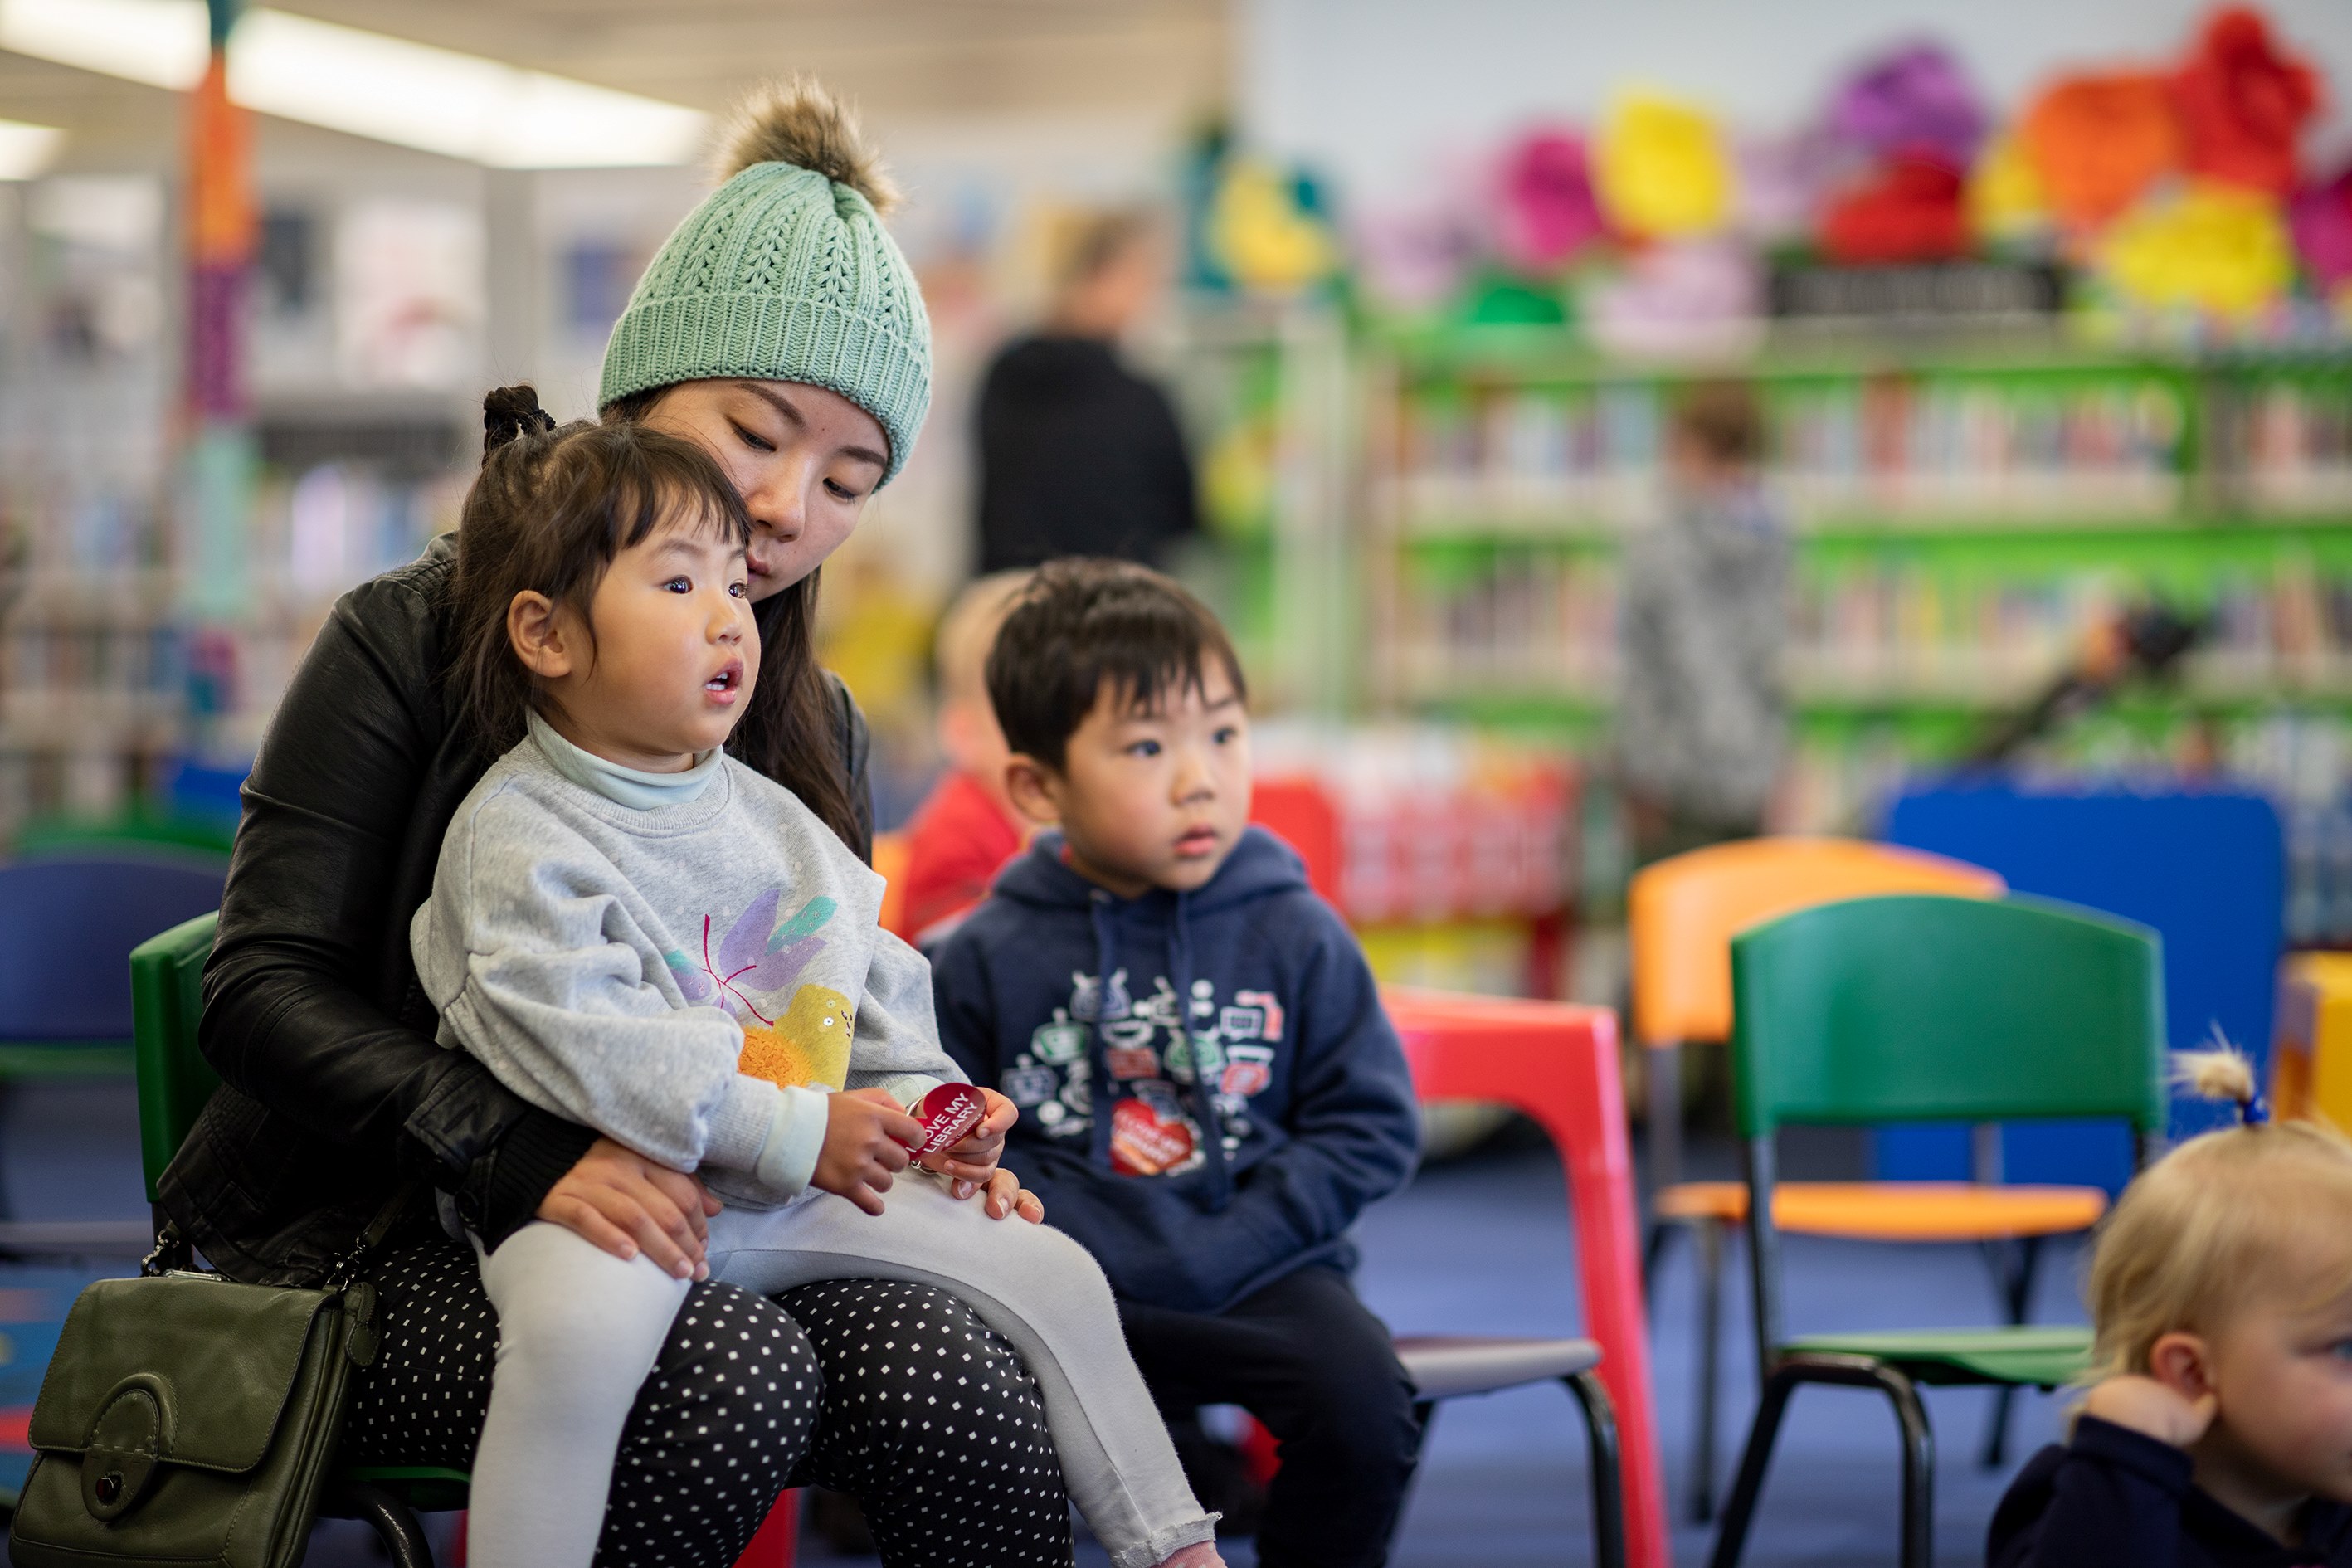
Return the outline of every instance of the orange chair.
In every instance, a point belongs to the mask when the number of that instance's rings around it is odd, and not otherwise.
[[[2352,1131],[2352,952],[2303,952],[2290,956],[2282,967],[2269,1093],[2273,1114],[2281,1118],[2326,1121],[2341,1130]]]
[[[1693,1515],[1702,1522],[1712,1516],[1723,1236],[1747,1221],[1748,1189],[1742,1182],[1681,1182],[1680,1046],[1725,1043],[1731,1035],[1730,940],[1747,927],[1811,906],[1861,897],[1911,893],[1998,899],[2006,886],[1995,872],[1939,857],[1858,840],[1789,837],[1746,840],[1705,848],[1655,863],[1633,877],[1629,891],[1634,1032],[1648,1049],[1653,1196],[1649,1258],[1654,1264],[1672,1225],[1692,1227],[1698,1245],[1701,1340],[1693,1460]],[[2009,1320],[2021,1323],[2031,1295],[2041,1237],[2087,1228],[2105,1212],[2106,1197],[2098,1188],[1999,1186],[1987,1160],[1976,1183],[1777,1184],[1772,1218],[1782,1232],[1884,1241],[1971,1241],[1985,1245],[1995,1264]],[[1984,1453],[1988,1463],[1999,1463],[2009,1405],[2006,1390],[2000,1394]]]

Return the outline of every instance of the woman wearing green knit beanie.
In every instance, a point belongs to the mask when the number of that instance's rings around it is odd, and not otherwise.
[[[842,699],[814,664],[813,632],[817,568],[856,527],[867,499],[903,468],[929,405],[930,325],[911,268],[881,221],[899,196],[849,113],[817,84],[804,78],[755,93],[736,109],[718,162],[722,182],[677,226],[646,268],[608,342],[598,398],[606,419],[636,419],[698,440],[716,455],[742,496],[755,526],[749,565],[763,643],[762,676],[734,748],[741,757],[789,786],[855,845],[871,830],[863,777],[863,728],[837,723]],[[856,756],[840,748],[854,728]]]
[[[289,682],[250,774],[206,981],[202,1038],[225,1079],[159,1185],[176,1233],[234,1279],[282,1284],[312,1279],[414,1176],[439,1192],[421,1194],[370,1270],[378,1293],[377,1356],[355,1376],[342,1452],[360,1463],[472,1468],[499,1339],[473,1249],[443,1228],[449,1214],[489,1250],[537,1219],[683,1277],[703,1265],[710,1199],[699,1182],[529,1103],[437,1039],[407,940],[455,810],[495,757],[449,685],[454,535],[340,599]],[[688,435],[716,454],[754,520],[750,589],[763,646],[761,678],[730,748],[790,788],[862,854],[871,847],[864,724],[844,687],[816,667],[810,636],[817,569],[907,458],[929,404],[929,331],[912,271],[880,222],[894,193],[849,116],[812,82],[755,94],[729,135],[721,183],[661,248],[613,336],[604,379],[603,414]],[[787,1485],[822,1484],[861,1500],[887,1568],[938,1563],[1065,1568],[1072,1561],[1067,1497],[1031,1378],[1010,1346],[946,1291],[866,1279],[808,1286],[772,1301],[706,1279],[693,1285],[630,1413],[610,1475],[596,1561],[604,1568],[728,1568]],[[954,1359],[957,1442],[884,1414],[933,1390],[917,1361]],[[528,388],[503,388],[486,403],[486,426],[547,422]]]

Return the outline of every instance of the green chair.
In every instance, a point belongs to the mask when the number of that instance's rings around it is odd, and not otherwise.
[[[133,1047],[142,1162],[150,1203],[159,1199],[159,1180],[221,1081],[197,1048],[197,1027],[202,1011],[201,974],[214,942],[216,915],[208,913],[186,921],[137,946],[131,954],[134,1026]],[[364,1520],[382,1539],[396,1568],[434,1568],[430,1547],[415,1518],[416,1513],[465,1508],[470,1477],[462,1470],[436,1467],[344,1466],[331,1478],[321,1510],[332,1516]]]
[[[2164,1017],[2158,938],[2145,928],[2045,900],[1896,896],[1824,904],[1750,929],[1733,941],[1735,1116],[1746,1148],[1759,1364],[1767,1375],[1711,1561],[1712,1568],[1736,1568],[1788,1400],[1808,1382],[1878,1388],[1891,1399],[1904,1437],[1901,1564],[1919,1568],[1932,1564],[1932,1438],[1918,1385],[2061,1386],[2088,1364],[2089,1330],[2026,1327],[1785,1337],[1779,1290],[1780,1250],[1772,1220],[1776,1133],[1782,1125],[2113,1118],[2131,1123],[2145,1152],[2165,1128]]]

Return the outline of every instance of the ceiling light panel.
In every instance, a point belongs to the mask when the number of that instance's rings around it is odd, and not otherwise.
[[[229,42],[229,89],[233,100],[261,112],[494,166],[523,168],[666,165],[690,162],[707,134],[707,116],[689,109],[469,55],[263,7],[244,13]],[[0,47],[184,91],[201,79],[208,50],[203,0],[0,0]]]
[[[66,135],[61,129],[10,120],[0,120],[0,181],[20,181],[37,177],[48,170]]]

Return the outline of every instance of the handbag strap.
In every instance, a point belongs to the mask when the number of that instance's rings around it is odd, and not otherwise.
[[[354,1282],[360,1268],[381,1246],[426,1184],[422,1176],[412,1176],[402,1182],[349,1248],[336,1258],[329,1266],[324,1289],[331,1291],[343,1289]]]

